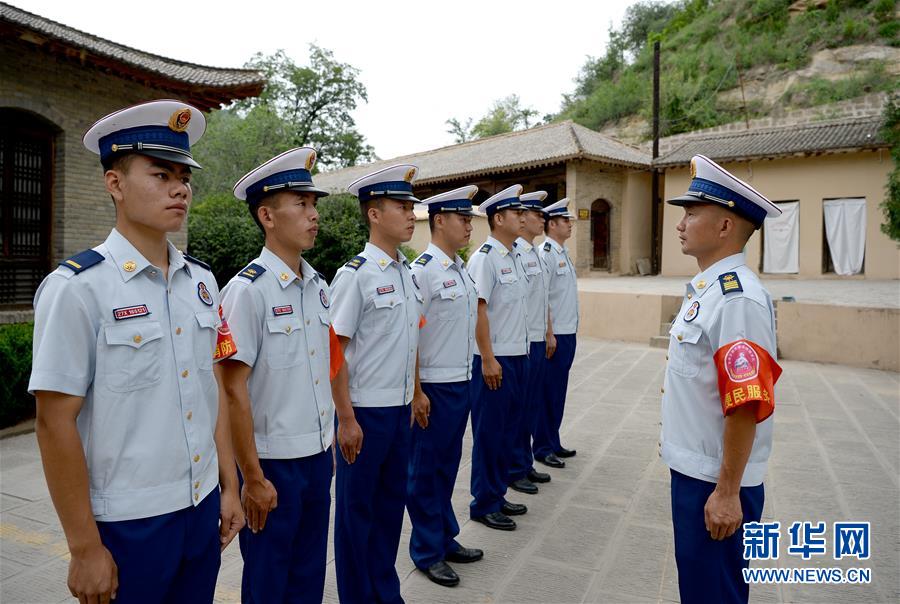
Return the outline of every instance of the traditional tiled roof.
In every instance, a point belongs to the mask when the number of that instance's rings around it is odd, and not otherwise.
[[[343,191],[349,183],[368,173],[393,164],[410,163],[420,167],[415,184],[427,184],[564,163],[570,160],[587,159],[621,167],[649,168],[650,156],[638,149],[569,121],[563,121],[520,131],[494,136],[423,152],[315,175],[316,185],[334,192]]]
[[[146,80],[175,89],[185,89],[194,91],[195,95],[213,104],[259,95],[265,83],[263,75],[256,70],[209,67],[168,58],[131,48],[75,29],[5,3],[0,2],[0,32],[6,37],[10,35],[39,46],[49,51],[72,57],[71,49],[77,50],[77,60],[107,69],[121,76]]]
[[[877,116],[859,118],[847,118],[772,128],[753,129],[741,132],[721,132],[689,137],[680,145],[654,162],[655,166],[668,167],[688,164],[694,155],[701,154],[720,162],[805,155],[880,148],[888,146],[880,134],[882,119]]]

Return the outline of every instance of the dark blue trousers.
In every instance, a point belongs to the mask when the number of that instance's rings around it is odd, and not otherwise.
[[[532,439],[537,423],[537,413],[545,407],[544,379],[546,366],[546,342],[531,342],[528,358],[526,387],[523,393],[522,418],[513,452],[508,481],[510,483],[526,477],[529,471],[533,468]]]
[[[185,602],[212,602],[220,563],[219,521],[220,515],[220,493],[216,488],[197,506],[143,519],[97,523],[102,543],[110,551],[118,569],[119,586],[115,602],[119,604]]]
[[[527,356],[496,357],[502,368],[501,388],[490,390],[484,382],[482,370],[482,357],[476,354],[473,361],[472,394],[472,423],[474,440],[472,458],[471,488],[473,497],[470,507],[470,517],[477,518],[500,510],[505,500],[509,474],[510,453],[517,435],[509,429],[508,418],[514,415],[512,410],[515,404],[522,405],[524,390],[524,382],[527,365]]]
[[[721,541],[712,540],[705,526],[704,507],[708,498],[715,488],[716,484],[687,476],[671,469],[671,495],[676,559],[678,574],[680,597],[683,604],[714,602],[728,604],[747,603],[749,596],[749,585],[743,581],[742,569],[748,567],[748,561],[743,559],[743,529],[739,529],[730,537]],[[764,504],[764,488],[762,484],[752,487],[741,487],[740,498],[743,514],[743,523],[759,522]]]
[[[423,383],[421,387],[430,400],[431,406],[428,429],[421,429],[417,423],[413,426],[407,490],[407,508],[412,524],[410,555],[417,568],[424,569],[444,559],[447,552],[456,550],[459,545],[455,539],[460,530],[451,502],[452,495],[460,463],[463,439],[471,406],[471,390],[469,381],[450,383]]]
[[[339,451],[337,457],[334,546],[338,594],[343,604],[370,603],[402,603],[399,580],[395,566],[403,520],[407,486],[411,408],[405,405],[390,407],[354,407],[355,417],[363,432],[362,449],[354,464],[347,464]]]
[[[544,389],[545,395],[543,412],[538,412],[538,421],[534,436],[533,456],[542,458],[561,449],[559,432],[564,412],[569,374],[574,360],[576,348],[576,334],[567,334],[565,335],[556,335],[557,348],[554,354],[550,359],[545,361],[545,370]]]
[[[331,499],[330,490],[333,467],[332,453],[330,449],[308,457],[292,459],[261,459],[260,464],[266,478],[272,482],[278,494],[277,507],[268,514],[265,529],[254,534],[245,526],[239,534],[240,549],[243,557],[242,602],[246,604],[291,603],[321,603],[323,596]]]

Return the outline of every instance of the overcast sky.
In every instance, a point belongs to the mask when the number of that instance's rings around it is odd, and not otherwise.
[[[573,81],[586,56],[604,53],[610,24],[618,24],[632,0],[575,2],[570,0],[542,1],[457,0],[451,1],[351,1],[297,2],[262,0],[243,2],[155,0],[151,2],[30,0],[6,0],[14,5],[72,27],[135,48],[176,59],[213,66],[239,67],[257,51],[268,54],[282,48],[299,63],[307,63],[309,42],[333,50],[336,59],[359,68],[370,99],[354,114],[359,128],[379,156],[385,159],[454,143],[445,123],[448,118],[481,117],[495,100],[514,93],[541,115],[559,110],[562,94],[573,90]]]

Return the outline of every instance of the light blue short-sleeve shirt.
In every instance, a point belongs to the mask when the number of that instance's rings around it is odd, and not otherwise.
[[[167,282],[160,268],[149,263],[115,228],[104,243],[94,249],[104,260],[77,273],[63,265],[46,277],[36,293],[33,368],[28,391],[53,391],[85,398],[76,421],[87,463],[92,511],[97,521],[121,521],[155,516],[196,505],[219,484],[214,434],[218,413],[218,389],[213,373],[213,359],[217,341],[219,293],[213,273],[168,245],[169,271]]]
[[[567,249],[548,236],[540,247],[539,255],[545,264],[550,275],[549,288],[549,298],[550,314],[554,335],[567,335],[576,333],[579,321],[579,308],[576,272]]]
[[[332,325],[337,335],[351,338],[344,351],[350,382],[350,397],[354,406],[367,407],[403,406],[412,401],[415,383],[415,369],[419,332],[419,323],[422,313],[422,296],[413,282],[407,262],[399,251],[399,262],[371,243],[367,243],[363,252],[338,270],[332,284]]]
[[[487,310],[493,352],[495,356],[516,356],[528,354],[527,318],[526,300],[528,295],[527,284],[521,265],[505,246],[493,237],[489,237],[485,243],[469,257],[467,269],[475,282],[479,298],[487,302]],[[480,354],[476,344],[475,354]]]
[[[237,344],[238,352],[231,358],[252,367],[248,385],[252,410],[254,433],[258,456],[263,459],[291,459],[309,456],[326,450],[332,444],[334,411],[330,381],[330,291],[327,283],[305,260],[301,260],[301,275],[297,275],[277,256],[266,247],[251,264],[252,271],[242,270],[222,290],[222,303],[224,315]]]
[[[423,297],[423,306],[426,323],[420,333],[419,348],[420,380],[427,383],[445,383],[471,380],[472,364],[475,347],[475,329],[477,318],[477,295],[474,282],[465,269],[462,259],[458,256],[451,260],[442,250],[433,244],[429,244],[428,249],[411,264],[412,275]]]
[[[541,260],[535,247],[525,239],[520,237],[516,241],[514,248],[522,269],[528,287],[527,312],[527,325],[529,342],[544,342],[546,338],[549,297],[549,291],[548,286],[550,278],[549,270]]]

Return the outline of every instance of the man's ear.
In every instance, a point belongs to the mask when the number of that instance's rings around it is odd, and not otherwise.
[[[122,189],[123,173],[118,170],[110,169],[104,173],[106,191],[111,195],[114,203],[119,203],[123,200],[124,196]]]
[[[266,204],[260,203],[256,209],[257,217],[261,223],[264,227],[267,226],[271,228],[273,225],[273,220],[271,212],[271,207]]]

